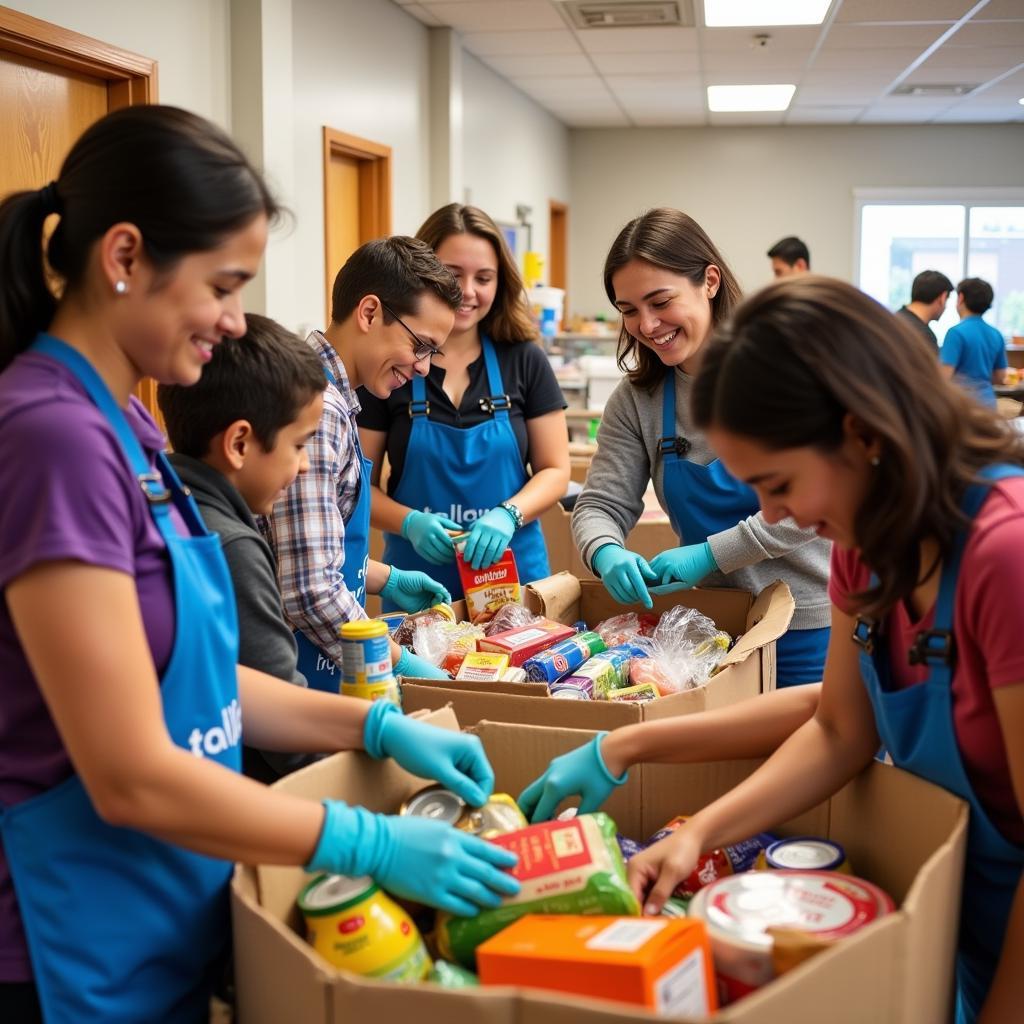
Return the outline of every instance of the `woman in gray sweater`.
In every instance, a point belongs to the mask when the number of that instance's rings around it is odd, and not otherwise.
[[[604,284],[609,298],[623,316],[617,361],[627,374],[606,403],[598,439],[598,449],[572,518],[573,535],[584,560],[618,602],[651,605],[649,586],[728,586],[757,593],[777,578],[788,582],[797,607],[790,631],[777,643],[777,684],[785,686],[821,680],[828,639],[830,612],[827,587],[830,545],[810,528],[802,529],[791,519],[770,525],[763,520],[754,490],[729,476],[689,417],[689,392],[704,346],[716,325],[728,316],[741,296],[737,282],[712,242],[696,222],[678,210],[661,207],[634,219],[619,233],[605,261]],[[648,561],[623,546],[643,510],[643,496],[650,480],[682,543]]]

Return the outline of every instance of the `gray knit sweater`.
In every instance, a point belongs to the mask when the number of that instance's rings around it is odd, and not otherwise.
[[[661,507],[667,510],[658,442],[662,434],[663,384],[649,394],[623,379],[606,403],[598,436],[598,449],[572,517],[573,536],[585,563],[592,569],[592,558],[606,542],[622,545],[643,511],[643,494],[652,478]],[[807,630],[830,624],[830,604],[827,592],[831,544],[810,530],[800,530],[790,518],[772,526],[766,523],[760,512],[707,539],[720,570],[706,579],[703,585],[735,587],[757,593],[778,578],[786,581],[793,593],[797,609],[790,628]],[[676,434],[688,439],[692,446],[686,458],[705,465],[716,458],[703,434],[691,426],[689,415],[689,393],[692,377],[678,368],[675,373],[676,401]]]

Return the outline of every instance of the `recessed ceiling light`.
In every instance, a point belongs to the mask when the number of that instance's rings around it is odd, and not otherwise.
[[[707,87],[708,108],[713,112],[783,111],[788,108],[796,87],[792,84],[769,84],[767,85],[724,85]]]
[[[813,25],[822,23],[833,0],[754,0],[704,0],[706,27],[729,27],[783,25]]]
[[[1018,101],[1018,102],[1020,105],[1024,105],[1024,97],[1021,97]]]

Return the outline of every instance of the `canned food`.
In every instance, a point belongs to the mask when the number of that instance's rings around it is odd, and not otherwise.
[[[496,793],[480,808],[469,807],[457,794],[438,785],[433,785],[416,793],[399,808],[400,815],[435,818],[447,822],[460,830],[485,838],[526,827],[528,823],[512,796],[504,793]]]
[[[317,877],[302,890],[297,902],[306,924],[308,942],[331,964],[360,975],[398,982],[418,982],[424,979],[432,965],[420,933],[406,912],[384,893],[371,878],[323,874]]]
[[[769,845],[759,856],[757,864],[758,868],[777,869],[835,871],[852,874],[843,846],[831,840],[814,837],[799,837],[779,840]]]
[[[343,644],[341,693],[346,696],[370,700],[387,699],[400,706],[399,688],[393,674],[387,625],[381,620],[367,619],[343,624],[339,633]]]

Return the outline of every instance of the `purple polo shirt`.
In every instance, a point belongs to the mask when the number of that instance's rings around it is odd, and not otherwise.
[[[169,560],[142,493],[111,428],[72,373],[49,356],[22,353],[0,376],[0,590],[39,563],[69,559],[130,574],[135,578],[146,635],[159,675],[170,657],[174,634],[173,590]],[[0,605],[0,805],[11,806],[47,790],[73,774],[72,766],[23,654],[5,600]],[[0,981],[26,981],[32,978],[25,941],[5,857],[0,845]],[[125,416],[150,460],[164,445],[164,438],[142,405],[133,398]],[[53,621],[52,642],[61,643],[61,622]]]

